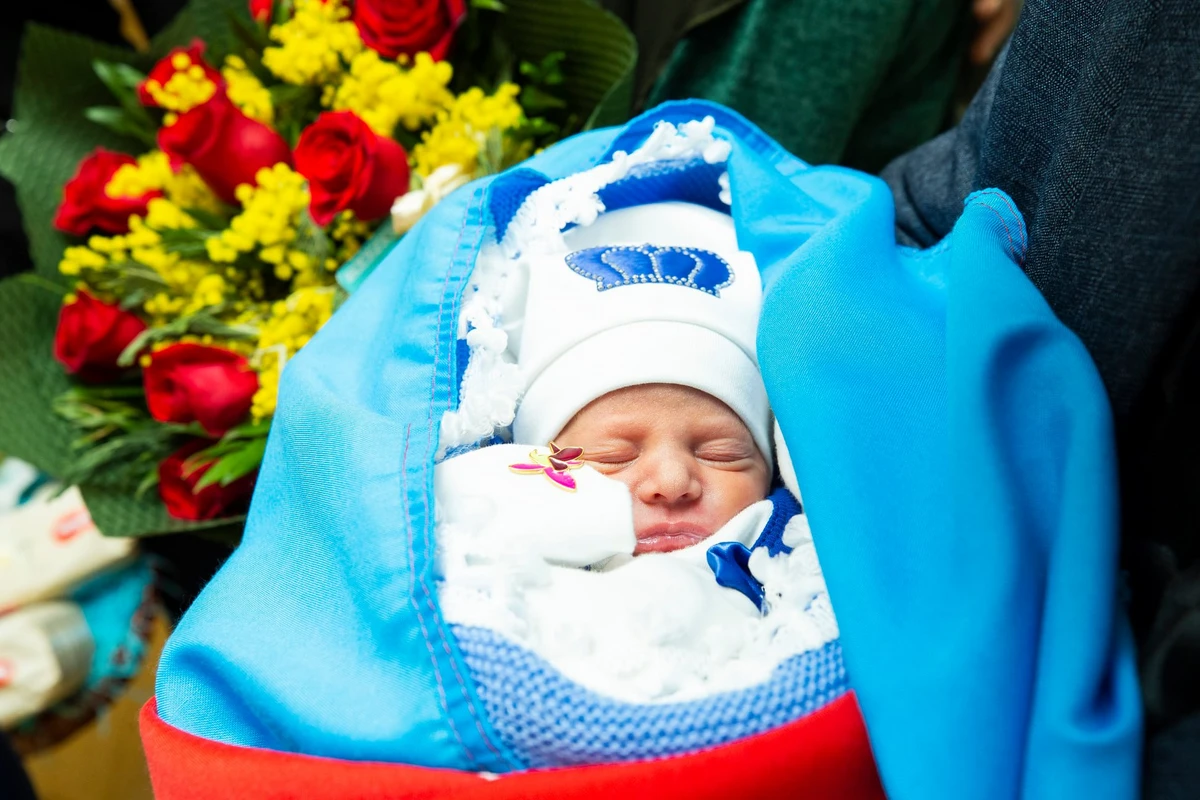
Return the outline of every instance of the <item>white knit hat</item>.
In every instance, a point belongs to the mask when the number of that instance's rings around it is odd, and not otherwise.
[[[771,462],[771,414],[754,349],[762,295],[760,276],[752,255],[738,250],[733,220],[726,214],[698,205],[680,202],[660,202],[601,213],[591,224],[574,227],[562,234],[563,248],[526,255],[528,290],[521,329],[512,343],[526,388],[513,423],[514,442],[543,445],[555,437],[584,406],[609,392],[631,386],[658,383],[688,386],[710,394],[728,405],[744,422],[764,456]]]

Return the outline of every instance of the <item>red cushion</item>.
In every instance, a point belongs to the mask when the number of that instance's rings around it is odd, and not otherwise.
[[[711,800],[745,797],[758,799],[807,797],[873,800],[884,797],[856,700],[851,692],[807,717],[765,733],[688,755],[628,763],[536,770],[486,778],[476,773],[373,762],[355,762],[223,744],[186,733],[160,720],[153,698],[143,707],[139,721],[156,800],[212,800],[236,797],[258,800],[308,799],[401,800],[424,798],[499,800],[565,800],[589,798]]]

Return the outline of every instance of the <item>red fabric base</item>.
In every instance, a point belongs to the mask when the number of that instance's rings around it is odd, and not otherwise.
[[[877,775],[866,733],[854,695],[849,693],[807,717],[762,734],[693,754],[631,763],[527,771],[494,777],[459,771],[370,762],[353,762],[223,744],[188,734],[160,720],[153,698],[143,707],[139,722],[156,800],[223,800],[227,798],[330,800],[404,800],[452,798],[456,800],[578,800],[598,798],[678,800],[725,800],[729,798],[838,798],[846,800],[872,800],[885,797]]]

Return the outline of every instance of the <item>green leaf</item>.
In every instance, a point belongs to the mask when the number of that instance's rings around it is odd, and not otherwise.
[[[636,40],[619,19],[588,0],[506,0],[508,12],[497,21],[497,26],[520,60],[540,64],[549,56],[560,51],[568,56],[562,63],[562,96],[571,111],[586,121],[584,128],[590,128],[618,124],[628,119],[632,102],[633,72],[637,57]]]
[[[268,434],[271,423],[269,419],[265,419],[257,422],[244,424],[231,429],[224,434],[221,441],[229,441],[239,439],[264,437]]]
[[[131,116],[140,121],[152,125],[152,120],[142,105],[138,96],[138,85],[146,78],[145,74],[123,63],[106,61],[98,59],[92,62],[93,70],[121,105]]]
[[[14,95],[13,117],[18,123],[15,132],[0,137],[0,172],[14,184],[36,271],[50,279],[58,276],[57,268],[68,239],[50,224],[62,197],[62,186],[73,175],[80,160],[98,146],[137,154],[146,148],[137,139],[83,122],[84,109],[111,102],[111,94],[93,70],[94,60],[114,62],[124,60],[137,61],[134,53],[98,43],[83,37],[33,24],[27,26],[22,44]]]
[[[333,243],[323,228],[314,221],[309,212],[306,210],[300,214],[293,246],[311,258],[317,264],[322,265],[333,255]]]
[[[51,475],[59,475],[68,468],[73,458],[71,444],[76,429],[53,412],[53,400],[72,386],[61,366],[53,357],[52,344],[61,297],[13,277],[0,282],[0,355],[0,451],[29,462]]]
[[[231,22],[231,18],[237,18],[247,24],[254,24],[249,12],[249,3],[244,0],[191,0],[166,28],[153,38],[151,50],[154,60],[159,59],[175,46],[187,46],[193,39],[200,38],[206,44],[205,57],[212,65],[220,65],[226,55],[241,53],[243,45]]]
[[[567,102],[552,95],[537,86],[526,86],[521,90],[520,103],[527,113],[538,114],[551,109],[567,108]]]
[[[127,309],[133,307],[128,301],[137,293],[147,296],[151,296],[167,288],[165,280],[156,272],[150,268],[133,261],[125,261],[109,265],[99,270],[86,270],[84,276],[88,284],[102,292],[127,298],[123,306]]]
[[[509,9],[504,3],[499,0],[471,0],[471,6],[476,9],[492,11],[501,13],[505,12]]]
[[[71,286],[62,282],[47,278],[32,272],[17,275],[14,279],[24,283],[38,287],[55,295],[56,297],[61,298],[72,290]]]
[[[401,124],[398,123],[391,137],[397,141],[410,153],[421,141],[421,136],[419,132],[415,131],[410,131]],[[420,178],[414,172],[412,178]]]
[[[232,212],[226,215],[215,213],[207,209],[193,208],[183,208],[182,210],[195,220],[202,229],[212,232],[217,232],[223,230],[228,226],[229,220],[233,216]]]
[[[247,51],[258,52],[272,44],[265,28],[253,20],[245,18],[241,15],[227,12],[227,18],[234,34]]]
[[[132,431],[146,423],[147,415],[144,411],[122,401],[122,399],[140,399],[142,395],[141,387],[112,387],[108,388],[74,387],[55,399],[53,405],[54,412],[80,429],[109,431],[113,433]]]
[[[198,259],[207,259],[207,248],[205,242],[216,232],[199,228],[182,228],[180,229],[170,229],[159,231],[163,248],[168,252],[177,254],[185,258]]]
[[[141,124],[123,108],[112,106],[92,106],[84,110],[84,115],[88,120],[122,135],[137,139],[148,146],[153,147],[156,141],[156,135],[154,130]]]
[[[135,497],[140,499],[146,496],[150,490],[157,487],[159,483],[158,469],[151,469],[146,474],[142,481],[138,485],[135,491]]]
[[[522,61],[519,67],[520,72],[536,85],[549,86],[555,86],[563,83],[563,77],[561,65],[568,55],[562,51],[555,51],[547,55],[538,63],[527,61]]]
[[[201,521],[180,520],[170,516],[157,493],[144,493],[141,497],[127,488],[119,489],[95,485],[80,486],[86,504],[97,527],[106,535],[140,537],[185,532],[217,537],[235,544],[245,517],[240,515]]]
[[[179,317],[165,324],[144,330],[127,345],[118,358],[118,366],[132,366],[138,354],[154,342],[172,338],[178,338],[188,334],[213,336],[231,339],[252,339],[258,335],[258,329],[245,325],[231,325],[222,321],[208,311],[200,311],[193,314]]]
[[[319,98],[320,88],[315,86],[287,84],[281,83],[270,87],[269,92],[271,96],[272,103],[275,107],[301,104],[305,105],[316,102]]]
[[[218,484],[225,486],[257,470],[261,463],[266,445],[266,437],[256,439],[244,440],[242,447],[231,451],[220,458],[207,470],[194,487],[194,491],[198,492],[210,485]]]
[[[292,15],[294,4],[293,0],[275,0],[272,7],[272,14],[270,21],[275,22],[289,19]]]

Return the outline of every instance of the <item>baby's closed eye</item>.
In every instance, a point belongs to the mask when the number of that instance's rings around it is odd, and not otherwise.
[[[755,451],[752,443],[738,439],[729,438],[705,441],[696,446],[694,451],[697,458],[701,460],[722,464],[742,462],[753,458]]]
[[[637,458],[638,454],[637,448],[628,443],[614,443],[595,446],[585,448],[584,459],[602,472],[605,468],[616,468],[628,464]]]

